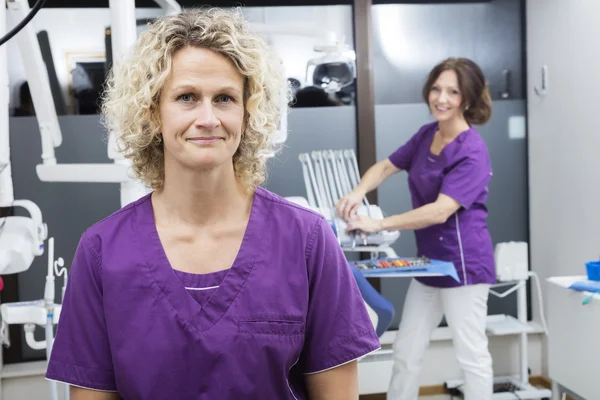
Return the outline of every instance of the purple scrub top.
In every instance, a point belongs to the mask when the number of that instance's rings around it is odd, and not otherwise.
[[[463,206],[444,223],[415,231],[418,255],[453,263],[460,279],[460,283],[449,277],[422,277],[416,278],[422,283],[437,287],[451,287],[483,283],[496,283],[493,244],[487,225],[488,212],[485,203],[488,196],[488,185],[492,176],[491,162],[485,142],[473,127],[463,132],[443,149],[439,155],[435,155],[429,150],[438,126],[438,122],[425,125],[402,146],[389,156],[389,160],[398,168],[408,172],[408,180],[413,208],[417,208],[435,201],[440,193],[447,195]]]
[[[82,236],[70,271],[69,280],[46,378],[96,390],[117,391],[123,399],[307,399],[304,376],[348,363],[381,347],[352,273],[331,228],[320,215],[293,204],[262,188],[257,188],[249,221],[238,256],[229,270],[203,275],[189,274],[174,270],[167,260],[156,229],[150,195],[145,196],[91,227]]]

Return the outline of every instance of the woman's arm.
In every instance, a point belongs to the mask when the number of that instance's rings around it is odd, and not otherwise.
[[[358,399],[358,369],[356,360],[382,348],[353,273],[333,231],[325,219],[320,218],[309,237],[312,244],[307,257],[307,272],[309,292],[309,298],[305,329],[304,345],[297,365],[303,376],[311,400],[331,399],[336,400]]]
[[[372,166],[365,174],[358,185],[353,190],[353,191],[336,202],[336,209],[341,218],[347,221],[353,215],[361,203],[366,194],[377,188],[385,179],[401,170],[393,165],[388,158],[387,158]]]
[[[357,361],[353,361],[338,367],[318,373],[306,375],[306,383],[310,400],[350,400],[359,398],[358,383],[358,372]]]
[[[366,194],[377,188],[382,182],[392,175],[401,171],[391,163],[389,159],[386,158],[369,168],[365,174],[361,179],[360,182],[354,190]]]
[[[450,197],[440,193],[435,202],[430,203],[405,213],[400,214],[388,217],[382,220],[381,230],[387,230],[391,231],[398,230],[416,230],[426,228],[431,226],[445,223],[449,217],[453,215],[461,206],[459,203]]]
[[[73,400],[120,400],[121,398],[117,392],[99,391],[82,388],[74,386],[70,386],[70,399]]]
[[[347,226],[348,231],[359,230],[369,233],[385,230],[389,231],[402,230],[416,230],[426,228],[433,225],[442,224],[462,206],[457,201],[446,195],[440,194],[436,201],[404,213],[391,216],[381,220],[372,219],[367,217],[357,216],[350,220]]]

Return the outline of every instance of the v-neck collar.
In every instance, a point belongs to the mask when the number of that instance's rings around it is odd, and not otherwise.
[[[160,292],[159,297],[164,297],[171,305],[176,313],[200,332],[204,332],[216,324],[225,314],[244,285],[253,267],[257,257],[263,249],[261,236],[257,230],[259,226],[264,226],[256,222],[268,218],[268,214],[261,205],[260,186],[254,193],[250,216],[237,256],[219,287],[202,307],[189,293],[176,274],[168,260],[157,231],[150,193],[143,200],[137,203],[136,211],[137,221],[137,234],[139,249],[144,256],[148,273],[155,284],[154,287]]]
[[[461,132],[450,142],[443,147],[439,154],[434,154],[431,150],[431,146],[435,137],[436,132],[439,130],[439,124],[437,121],[433,126],[431,132],[431,138],[426,142],[428,143],[427,150],[427,159],[431,162],[437,162],[441,161],[445,159],[445,155],[449,150],[446,149],[452,148],[458,144],[456,143],[461,143],[465,140],[467,133],[471,131],[473,127],[469,127],[469,128]]]

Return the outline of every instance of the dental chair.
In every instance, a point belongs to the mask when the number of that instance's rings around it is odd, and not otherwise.
[[[335,202],[359,183],[359,173],[355,153],[351,150],[322,150],[298,155],[302,168],[307,198],[300,196],[287,197],[286,199],[305,208],[318,212],[326,218],[335,234],[341,247],[344,252],[366,252],[375,257],[382,253],[390,257],[398,257],[390,245],[400,237],[399,231],[385,231],[374,234],[362,235],[346,232],[346,222],[340,218],[335,210]],[[373,287],[361,271],[351,263],[348,263],[361,293],[376,332],[379,337],[388,329],[395,315],[395,307]],[[366,215],[378,219],[383,219],[383,212],[378,206],[369,204],[366,197],[358,211],[358,215]]]
[[[395,314],[395,309],[392,303],[390,302],[384,297],[372,286],[361,272],[354,265],[349,264],[362,296],[366,304],[378,337],[381,337],[383,334],[390,326]]]
[[[347,263],[352,272],[364,301],[372,323],[379,338],[388,329],[395,315],[395,309],[392,303],[380,294],[368,281],[361,271],[351,263]],[[297,196],[285,198],[298,205],[309,209],[311,208],[308,202],[305,198]]]

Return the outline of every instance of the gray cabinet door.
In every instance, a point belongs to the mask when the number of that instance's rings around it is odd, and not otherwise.
[[[584,262],[598,259],[600,252],[600,137],[598,131],[598,94],[600,90],[600,48],[597,41],[600,36],[600,2],[593,0],[531,0],[527,2],[528,102],[529,132],[528,138],[530,207],[531,267],[540,277],[544,294],[548,294],[545,283],[546,277],[559,276],[586,275]],[[590,378],[590,366],[598,349],[585,348],[588,342],[580,339],[580,331],[574,330],[572,338],[556,338],[550,325],[548,368],[550,377],[584,398],[598,398],[598,381]],[[534,88],[541,89],[541,69],[545,65],[548,71],[547,91],[539,96]],[[534,319],[539,317],[539,303],[534,295]],[[587,318],[597,318],[591,310]],[[549,315],[556,310],[546,309]],[[585,358],[575,356],[587,353]]]

